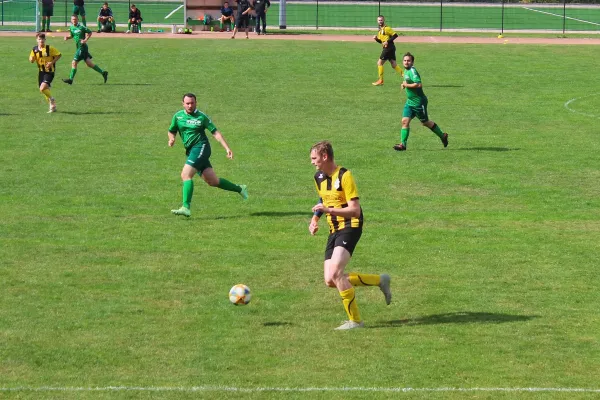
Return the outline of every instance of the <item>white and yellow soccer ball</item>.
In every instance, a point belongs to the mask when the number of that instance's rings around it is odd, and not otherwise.
[[[230,289],[229,294],[229,299],[232,304],[237,305],[245,305],[249,303],[252,297],[250,289],[246,285],[242,284],[236,284]]]

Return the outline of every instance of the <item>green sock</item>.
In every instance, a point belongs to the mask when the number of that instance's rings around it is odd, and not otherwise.
[[[402,128],[401,131],[401,142],[405,147],[409,136],[410,128]]]
[[[93,70],[94,70],[100,73],[101,75],[104,71],[97,65],[96,64],[93,68]]]
[[[185,180],[187,181],[183,181],[183,206],[189,209],[190,209],[192,197],[193,195],[194,185],[193,180]]]
[[[138,32],[142,32],[142,26],[141,22],[142,21],[138,22]]]
[[[128,22],[128,31],[132,30],[131,29],[131,22]]]
[[[443,136],[443,132],[439,127],[435,122],[432,128],[429,128],[441,139]]]
[[[42,22],[42,30],[46,30],[46,21],[48,20],[43,19]]]
[[[224,190],[231,191],[238,193],[240,193],[242,188],[238,185],[234,184],[227,180],[222,178],[219,178],[219,183],[217,187]]]
[[[113,33],[114,32],[116,32],[116,24],[114,20],[114,18],[111,23]]]
[[[78,69],[72,68],[71,69],[69,77],[70,80],[73,80],[76,74],[77,70]]]
[[[50,19],[49,17],[46,21],[46,30],[48,30],[49,32],[50,28]]]
[[[220,21],[220,29],[223,30],[223,23],[224,22]]]
[[[98,31],[102,30],[101,29],[101,23],[98,19],[97,25],[98,27]]]

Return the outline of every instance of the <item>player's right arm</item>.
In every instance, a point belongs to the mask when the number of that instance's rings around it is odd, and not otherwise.
[[[172,121],[168,130],[168,146],[172,148],[175,142],[178,130],[177,121],[176,115],[174,115],[172,119]]]
[[[313,215],[311,219],[311,221],[309,225],[309,231],[311,235],[315,235],[318,231],[319,227],[318,223],[323,213],[319,211],[313,211]],[[320,198],[318,204],[322,204],[322,198]],[[312,208],[314,209],[316,206]]]

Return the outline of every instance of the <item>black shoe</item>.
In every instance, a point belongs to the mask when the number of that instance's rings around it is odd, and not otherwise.
[[[101,30],[97,30],[97,33],[101,33],[102,31]]]
[[[393,149],[397,151],[404,151],[406,150],[406,146],[405,148],[404,144],[400,143],[401,144],[397,144],[393,146]]]
[[[446,147],[448,146],[448,134],[446,133],[444,133],[441,139],[442,142],[445,148]]]
[[[63,82],[68,84],[71,85],[73,84],[73,80],[71,79],[62,79]]]
[[[108,71],[104,71],[102,74],[102,75],[104,79],[104,83],[106,83],[108,78]]]

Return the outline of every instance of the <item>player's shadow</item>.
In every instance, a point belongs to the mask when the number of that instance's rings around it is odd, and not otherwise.
[[[60,111],[61,114],[76,115],[99,115],[120,114],[125,114],[125,111],[120,111],[116,112],[112,111],[87,111],[83,112],[71,111]]]
[[[461,85],[452,85],[447,84],[443,85],[428,85],[428,87],[445,88],[462,88],[465,86]]]
[[[109,83],[110,86],[150,86],[153,84],[149,83]],[[103,86],[106,84],[101,83],[93,84],[94,85],[99,86]]]
[[[263,323],[263,326],[267,327],[276,326],[292,326],[293,324],[289,322],[281,321],[275,321],[271,322],[267,322]]]
[[[379,321],[374,325],[368,326],[372,328],[395,327],[405,326],[424,325],[451,324],[465,324],[478,323],[493,324],[515,322],[523,322],[540,317],[535,315],[516,315],[495,313],[479,312],[457,312],[453,313],[437,314],[414,318],[385,321]]]
[[[496,147],[472,147],[468,148],[458,148],[454,150],[465,151],[489,151],[498,152],[517,151],[521,149],[519,148],[518,148]]]
[[[256,212],[250,213],[250,216],[259,216],[276,217],[297,216],[309,216],[312,214],[305,211],[292,211],[288,212],[268,211],[263,211],[261,212]]]

